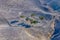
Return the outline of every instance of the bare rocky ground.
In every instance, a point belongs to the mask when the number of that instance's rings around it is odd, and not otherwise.
[[[34,39],[30,37],[26,34],[24,30],[21,29],[23,28],[18,28],[10,27],[6,27],[8,28],[4,28],[0,29],[0,40],[34,40]]]
[[[54,11],[49,9],[49,11],[49,12],[45,12],[46,11],[41,10],[40,5],[41,5],[40,1],[42,2],[42,4],[45,4],[43,2],[45,1],[40,0],[36,1],[37,0],[0,0],[0,40],[50,40],[50,38],[54,31],[54,21],[53,19],[51,23],[48,22],[46,26],[46,28],[40,27],[24,28],[22,27],[12,27],[8,22],[8,20],[15,18],[19,16],[19,12],[24,12],[22,13],[26,12],[30,13],[28,12],[36,12],[34,11],[40,12],[46,14],[57,15],[59,14],[55,14],[49,13],[51,11]],[[49,8],[48,6],[47,8]],[[54,13],[55,12],[53,12],[53,13]],[[47,25],[48,25],[48,26],[47,27]],[[42,6],[43,6],[43,5],[42,5]],[[60,15],[59,15],[59,16],[60,16]]]
[[[19,27],[0,27],[0,40],[50,40],[50,38],[51,34],[44,33],[43,30],[42,28],[42,30],[38,28],[39,30],[39,31],[35,29],[30,28],[32,29],[27,29]]]

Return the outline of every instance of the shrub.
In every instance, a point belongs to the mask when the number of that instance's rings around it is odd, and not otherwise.
[[[26,16],[21,16],[19,17],[24,18]]]
[[[30,24],[35,24],[39,22],[35,20],[30,22],[32,23]]]
[[[39,16],[39,19],[42,20],[44,19],[44,16]]]
[[[35,16],[35,14],[31,14],[31,16]]]

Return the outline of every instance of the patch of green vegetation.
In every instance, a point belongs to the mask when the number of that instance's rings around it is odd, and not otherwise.
[[[31,17],[36,15],[33,13],[32,12]]]
[[[44,19],[44,16],[39,16],[39,19],[42,20]]]
[[[39,22],[37,21],[27,17],[26,20],[27,22],[29,19],[31,24],[35,24]]]
[[[19,17],[24,18],[26,17],[22,15]]]
[[[27,20],[33,21],[33,19],[27,17],[26,20],[29,21]]]
[[[35,24],[39,22],[35,20],[34,20],[30,22],[32,23],[30,24]]]

